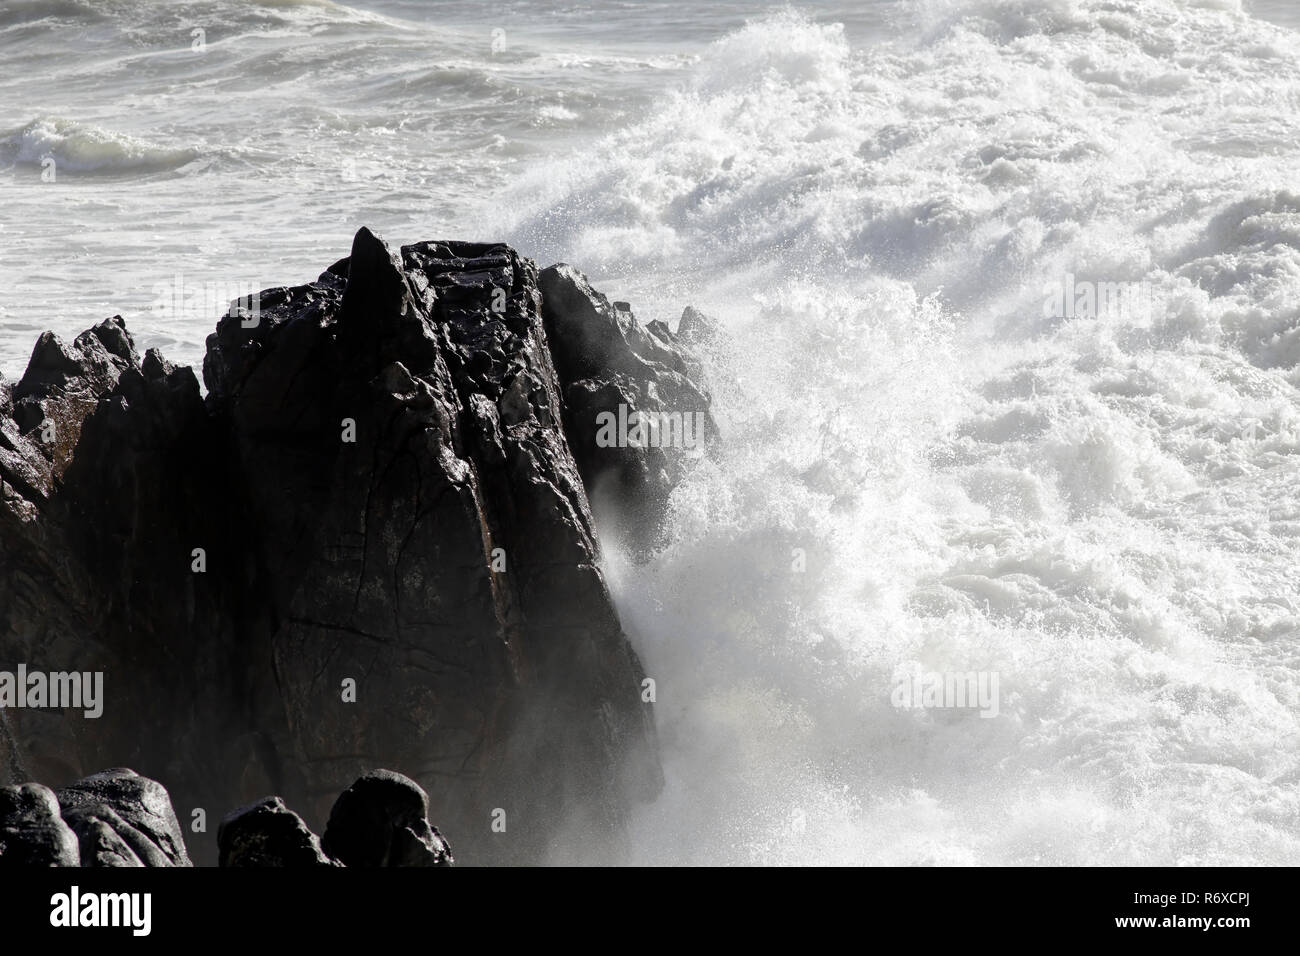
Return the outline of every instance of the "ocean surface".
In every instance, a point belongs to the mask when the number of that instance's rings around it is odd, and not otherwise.
[[[363,223],[395,245],[430,238],[507,240],[542,264],[568,260],[647,320],[675,321],[687,303],[716,315],[728,333],[706,362],[725,443],[674,494],[670,543],[645,566],[612,551],[605,561],[628,630],[654,679],[668,788],[632,820],[628,860],[655,863],[1096,864],[1300,864],[1300,6],[1286,0],[936,0],[840,3],[508,2],[144,0],[0,0],[0,372],[16,378],[43,329],[68,337],[111,314],[123,314],[139,345],[196,366],[229,290],[306,282],[344,254]],[[997,712],[898,706],[897,691],[926,674],[972,673],[997,676]],[[1120,285],[1126,297],[1067,308],[1065,291]],[[591,841],[577,833],[556,861],[581,861]]]

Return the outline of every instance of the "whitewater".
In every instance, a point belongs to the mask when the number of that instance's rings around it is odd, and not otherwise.
[[[630,862],[959,865],[1300,864],[1300,33],[1286,5],[1213,0],[977,0],[809,5],[515,4],[502,14],[469,3],[12,1],[0,12],[0,372],[19,375],[40,330],[69,335],[120,312],[141,345],[197,365],[217,314],[173,315],[157,308],[159,284],[307,282],[367,224],[396,244],[429,238],[504,239],[541,263],[571,261],[644,320],[674,321],[688,303],[719,319],[724,333],[703,357],[722,439],[672,496],[667,544],[643,563],[610,549],[604,561],[626,627],[654,682],[667,787],[632,819],[621,858]],[[897,706],[896,690],[931,673],[997,674],[997,714]],[[1065,285],[1138,288],[1143,307],[1054,308]],[[556,863],[599,857],[589,836],[575,833]]]

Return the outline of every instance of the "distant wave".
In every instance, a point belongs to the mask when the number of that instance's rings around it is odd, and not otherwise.
[[[0,27],[47,22],[50,28],[75,22],[111,23],[148,46],[152,36],[169,40],[176,34],[176,25],[202,25],[206,28],[233,30],[250,27],[380,23],[390,26],[400,25],[396,19],[329,0],[152,0],[9,0],[0,10]]]
[[[0,155],[19,165],[41,165],[48,159],[54,159],[56,175],[60,171],[84,173],[140,172],[158,172],[178,169],[198,159],[201,154],[199,149],[166,147],[150,145],[130,136],[86,124],[45,116],[0,136]]]

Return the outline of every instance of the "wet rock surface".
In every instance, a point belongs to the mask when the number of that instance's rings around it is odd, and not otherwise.
[[[381,770],[365,775],[340,795],[331,813],[323,844],[330,855],[350,867],[417,866],[451,866],[454,861],[450,848],[439,832],[428,823],[428,797],[415,782],[397,773]]]
[[[262,291],[256,312],[234,307],[208,339],[203,397],[194,374],[151,350],[141,359],[122,320],[110,318],[67,345],[44,334],[21,381],[0,383],[0,665],[103,675],[103,715],[91,720],[72,708],[0,710],[0,783],[37,779],[64,787],[81,856],[112,865],[185,865],[184,851],[146,814],[143,789],[131,815],[93,792],[140,787],[127,777],[69,786],[88,770],[113,760],[167,781],[178,808],[242,806],[272,791],[287,801],[227,822],[229,858],[300,854],[287,805],[302,810],[303,827],[324,825],[340,791],[376,766],[394,767],[430,795],[438,821],[470,862],[541,862],[568,826],[614,834],[634,801],[652,798],[662,784],[653,717],[639,696],[645,675],[609,597],[588,500],[607,486],[634,539],[645,546],[693,450],[601,447],[595,442],[594,414],[617,406],[708,413],[692,362],[670,333],[645,331],[565,266],[543,272],[505,245],[426,241],[394,251],[362,228],[349,255],[308,285]],[[438,859],[438,834],[398,826],[385,852],[389,859]],[[262,851],[235,838],[256,820],[285,830]],[[216,840],[194,846],[198,862],[217,862]]]
[[[670,495],[694,459],[717,434],[708,396],[700,384],[700,367],[663,321],[640,327],[627,302],[611,303],[578,269],[559,263],[540,273],[544,319],[564,397],[565,427],[595,511],[635,551],[644,551],[656,545]],[[708,324],[701,314],[689,308],[682,321],[691,337],[707,333]]]
[[[32,782],[0,788],[0,867],[171,867],[191,865],[183,834],[167,791],[161,784],[122,767],[93,774],[58,792]],[[358,867],[447,867],[455,864],[450,845],[427,820],[428,797],[422,788],[408,777],[386,770],[373,770],[356,781],[336,801],[326,836],[327,853],[319,838],[279,796],[270,796],[226,814],[217,833],[220,866],[236,868]]]
[[[82,866],[190,866],[191,862],[169,794],[161,784],[127,769],[115,769],[94,774],[57,792],[63,818],[79,837]]]
[[[0,787],[0,867],[38,866],[43,867],[73,867],[81,864],[77,837],[61,818],[57,798],[49,788],[33,783]]]
[[[298,814],[288,808],[280,797],[268,797],[256,803],[233,811],[222,820],[218,831],[219,867],[327,867],[341,865],[324,854],[319,839],[307,826]]]

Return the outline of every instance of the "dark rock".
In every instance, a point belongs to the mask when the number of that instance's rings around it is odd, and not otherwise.
[[[59,804],[52,790],[37,783],[26,783],[21,785],[0,787],[0,867],[77,867],[80,861],[77,837],[59,816]]]
[[[636,552],[656,545],[670,494],[685,474],[689,464],[716,432],[697,363],[678,346],[663,322],[642,329],[625,303],[610,304],[606,297],[592,288],[585,275],[568,265],[559,264],[542,271],[539,280],[548,339],[563,391],[566,431],[595,512]],[[655,431],[637,429],[641,419],[656,424]]]
[[[138,866],[162,867],[191,865],[179,824],[166,789],[156,781],[139,775],[130,769],[120,768],[95,773],[58,792],[58,800],[63,817],[81,841],[83,865]],[[87,859],[88,848],[94,861]]]
[[[365,775],[340,795],[331,812],[323,843],[327,853],[350,867],[417,866],[450,866],[454,862],[450,848],[439,832],[428,823],[428,796],[413,780],[391,771],[377,770]]]
[[[645,326],[646,330],[660,340],[660,342],[666,345],[672,345],[675,341],[675,336],[668,325],[664,322],[660,320],[654,320]]]
[[[18,709],[4,713],[0,780],[71,781],[108,758],[168,781],[178,807],[235,806],[274,791],[319,822],[342,787],[373,766],[398,767],[435,796],[438,821],[473,863],[539,861],[570,824],[614,834],[632,801],[653,796],[662,783],[650,707],[639,700],[643,670],[622,630],[602,573],[584,478],[600,470],[570,447],[593,433],[562,399],[560,390],[671,408],[708,405],[687,377],[688,359],[592,294],[602,322],[554,320],[550,347],[535,266],[504,245],[432,242],[391,250],[363,228],[350,253],[309,285],[262,291],[257,312],[234,310],[208,339],[205,401],[192,372],[150,350],[141,362],[120,318],[108,320],[67,345],[43,335],[21,382],[0,389],[0,658],[38,669],[104,672],[105,715]],[[126,824],[176,862],[148,828],[114,803],[65,807],[95,861],[155,864]],[[641,486],[658,494],[671,486],[675,457],[645,454]],[[196,839],[201,861],[217,861],[211,837]],[[497,808],[510,816],[506,834],[490,830]],[[43,441],[38,425],[53,420],[57,441]],[[344,680],[356,681],[356,703],[340,696]]]
[[[229,316],[210,339],[205,368],[211,410],[230,424],[230,457],[245,484],[259,536],[256,562],[271,587],[272,652],[311,807],[372,765],[398,766],[440,790],[440,817],[477,860],[539,858],[551,829],[576,810],[593,808],[611,826],[633,795],[653,793],[659,782],[653,725],[639,695],[641,668],[622,634],[597,562],[597,546],[584,490],[559,419],[560,398],[542,327],[534,267],[504,245],[423,242],[393,254],[366,229],[355,239],[344,288],[320,282],[262,299],[262,323],[251,331]],[[507,802],[519,827],[505,840],[489,832],[490,811]],[[340,705],[339,686],[346,678],[358,679],[358,707]],[[343,420],[355,422],[356,442],[340,441]],[[543,730],[554,742],[546,747],[524,743]]]
[[[15,392],[15,416],[24,403],[38,403],[42,414],[56,422],[58,442],[42,442],[39,427],[23,434],[15,418],[0,418],[0,661],[25,662],[33,670],[104,673],[104,714],[88,720],[77,710],[12,709],[4,714],[15,749],[0,780],[71,782],[109,758],[138,766],[154,777],[169,779],[181,806],[232,805],[245,798],[237,789],[247,777],[266,786],[255,772],[266,752],[244,749],[251,729],[285,742],[288,731],[274,691],[274,677],[259,610],[238,489],[222,461],[218,426],[209,416],[191,370],[172,367],[152,351],[140,366],[125,327],[115,318],[78,337],[72,349],[47,336]],[[193,572],[195,548],[204,549],[207,574]]]
[[[296,813],[289,809],[280,797],[268,797],[256,803],[231,812],[222,820],[218,831],[219,865],[223,867],[327,867],[340,865],[324,854],[319,839]]]
[[[51,436],[40,435],[37,446],[54,465],[56,474],[69,462],[78,440],[82,421],[104,393],[115,385],[122,372],[139,362],[121,316],[114,316],[78,336],[70,346],[48,331],[38,338],[25,374],[13,389],[13,418],[22,433],[51,431]]]
[[[31,783],[0,788],[0,866],[166,867],[190,865],[178,824],[164,787],[125,768],[96,773],[56,794],[41,784]],[[220,867],[454,866],[450,845],[427,820],[428,799],[424,790],[407,777],[384,769],[365,774],[337,799],[325,838],[334,859],[324,852],[321,841],[280,797],[269,797],[229,813],[217,829]]]
[[[79,840],[81,865],[88,867],[124,867],[169,866],[166,857],[146,837],[124,820],[110,807],[71,809],[64,817]]]

